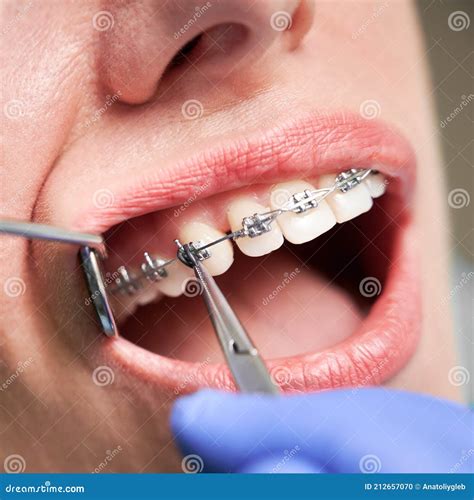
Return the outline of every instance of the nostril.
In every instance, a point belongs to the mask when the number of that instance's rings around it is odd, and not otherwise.
[[[196,66],[200,66],[206,64],[219,62],[221,65],[225,59],[233,58],[246,44],[249,34],[247,28],[241,24],[231,23],[227,23],[214,26],[204,31],[183,46],[172,59],[168,67],[170,69],[178,67],[188,63]]]
[[[198,45],[204,34],[200,34],[184,45],[173,58],[169,64],[169,67],[174,67],[179,66],[185,62],[189,57],[194,48]]]

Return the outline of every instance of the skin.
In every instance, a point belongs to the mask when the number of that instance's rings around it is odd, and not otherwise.
[[[84,2],[34,1],[29,4],[6,0],[0,8],[4,40],[1,65],[3,109],[11,109],[1,115],[2,143],[1,214],[23,219],[69,225],[76,218],[83,199],[120,176],[133,176],[144,150],[158,160],[182,158],[218,137],[276,124],[291,111],[296,115],[310,109],[333,111],[341,108],[357,111],[362,102],[372,98],[379,103],[383,120],[399,129],[411,141],[417,156],[419,182],[415,196],[416,242],[421,252],[423,325],[420,344],[411,361],[386,385],[458,400],[460,396],[446,375],[455,363],[447,284],[448,228],[441,162],[435,135],[432,103],[420,28],[411,2],[315,2],[226,2],[209,9],[201,23],[176,40],[173,34],[187,22],[201,2],[181,1],[159,6],[160,2]],[[174,395],[127,375],[121,366],[114,366],[114,384],[102,388],[90,381],[94,368],[106,364],[97,347],[103,341],[81,299],[86,294],[82,279],[75,266],[75,249],[11,238],[1,238],[1,282],[20,277],[21,295],[0,293],[1,331],[0,381],[8,381],[8,388],[2,388],[0,410],[1,460],[14,453],[24,457],[27,471],[94,471],[110,451],[120,448],[105,470],[127,472],[160,472],[180,470],[180,457],[173,444],[167,422]],[[193,63],[167,70],[166,66],[187,38],[212,25],[242,19],[250,25],[247,39],[232,30],[224,42],[224,54],[214,48]],[[198,127],[179,113],[183,102],[195,97],[205,103],[206,112]],[[293,13],[292,29],[283,32],[272,30],[267,20],[278,9]],[[104,32],[94,29],[91,20],[99,10],[112,13],[115,27]],[[120,91],[118,103],[110,107],[97,123],[86,124],[109,97]],[[22,116],[12,118],[12,100],[17,100]]]

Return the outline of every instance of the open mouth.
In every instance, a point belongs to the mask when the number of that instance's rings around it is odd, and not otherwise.
[[[384,382],[400,370],[413,353],[418,338],[420,309],[415,254],[411,230],[410,192],[414,181],[413,154],[405,140],[385,126],[346,115],[327,119],[311,117],[201,155],[172,169],[159,171],[122,195],[107,214],[90,211],[81,221],[82,226],[104,229],[110,256],[105,266],[111,274],[124,265],[129,271],[130,286],[112,295],[121,338],[103,345],[131,373],[179,392],[191,391],[201,386],[235,388],[201,299],[190,283],[193,271],[177,260],[138,286],[135,272],[148,263],[161,263],[176,256],[175,240],[207,244],[241,228],[244,218],[280,208],[297,194],[333,186],[340,174],[352,168],[377,170],[346,192],[335,190],[305,213],[287,212],[279,215],[263,235],[226,240],[210,248],[211,256],[203,262],[213,275],[265,359],[274,381],[287,391],[307,391],[347,385],[371,385]]]

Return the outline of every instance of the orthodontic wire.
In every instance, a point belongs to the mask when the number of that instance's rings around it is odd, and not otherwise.
[[[270,226],[278,217],[284,213],[292,212],[300,214],[318,207],[319,203],[332,193],[338,189],[343,193],[345,193],[363,182],[369,175],[379,173],[374,169],[350,169],[339,174],[331,187],[305,191],[292,194],[289,199],[282,207],[259,214],[255,214],[244,218],[241,229],[232,232],[204,245],[198,242],[188,244],[199,260],[205,260],[211,256],[208,249],[217,244],[227,240],[235,240],[247,236],[253,238],[270,231]],[[138,274],[133,271],[129,271],[126,266],[120,266],[116,272],[121,276],[115,280],[115,285],[111,290],[112,294],[118,292],[133,295],[141,288],[141,283],[145,278],[153,282],[157,282],[167,277],[166,267],[174,262],[179,260],[184,262],[180,248],[176,257],[166,260],[152,258],[148,253],[144,252],[146,262],[142,264]]]

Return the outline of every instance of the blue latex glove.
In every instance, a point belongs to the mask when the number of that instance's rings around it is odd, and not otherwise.
[[[173,408],[171,423],[175,438],[184,456],[183,467],[184,471],[257,472],[320,472],[343,473],[378,472],[473,472],[474,456],[474,412],[468,408],[449,401],[417,394],[380,388],[336,390],[295,396],[276,396],[236,394],[206,390],[179,399]]]

